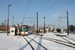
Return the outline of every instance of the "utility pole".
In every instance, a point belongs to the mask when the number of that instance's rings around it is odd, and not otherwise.
[[[10,6],[12,5],[8,5],[8,14],[7,25],[7,34],[8,36],[9,26],[9,6]]]
[[[35,28],[35,21],[34,23],[34,30]]]
[[[12,19],[12,27],[14,24],[14,16]]]
[[[37,35],[38,33],[38,11],[37,13]]]
[[[44,19],[44,35],[45,33],[45,17],[43,17]]]
[[[69,21],[68,14],[68,10],[67,12],[67,17],[59,17],[60,19],[63,18],[67,18],[67,32],[68,30],[67,35],[69,35]]]
[[[31,19],[31,34],[32,32],[32,17]]]
[[[68,34],[66,35],[69,35],[69,23],[68,14],[68,10],[67,12],[67,28]]]

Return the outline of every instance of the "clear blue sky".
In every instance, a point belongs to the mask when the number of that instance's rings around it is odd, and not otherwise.
[[[10,8],[9,11],[9,17],[10,25],[12,25],[12,17],[16,17],[14,19],[14,23],[16,26],[18,22],[20,25],[23,20],[27,20],[32,21],[29,19],[23,19],[23,17],[31,17],[36,18],[37,17],[36,13],[38,12],[39,17],[38,15],[39,19],[38,17],[39,21],[39,26],[43,26],[44,22],[44,21],[43,17],[47,17],[45,19],[46,23],[46,27],[48,25],[55,25],[55,27],[58,27],[60,24],[60,20],[58,20],[58,17],[66,17],[67,15],[66,14],[66,10],[65,12],[66,8],[67,10],[69,13],[69,22],[70,26],[71,24],[75,26],[75,21],[74,23],[75,19],[75,0],[73,1],[73,0],[59,0],[60,1],[58,3],[53,6],[52,6],[55,2],[59,1],[57,0],[51,0],[48,2],[49,1],[47,0],[33,0],[32,1],[29,8],[27,14],[26,13],[27,9],[25,8],[28,8],[27,6],[27,2],[29,7],[29,3],[31,2],[28,3],[28,1],[31,1],[31,0],[0,0],[0,25],[3,21],[4,23],[6,19],[7,20],[8,14],[8,6],[9,4],[13,5],[9,7]],[[66,28],[66,27],[67,23],[66,25],[67,21],[66,18],[62,18],[64,19],[61,19],[61,26]],[[29,22],[25,21],[24,24],[32,25],[31,24],[31,22]],[[70,4],[72,1],[74,2],[72,4],[70,5]],[[67,9],[67,8],[69,5],[71,6]],[[43,8],[41,11],[40,9],[43,7]],[[36,19],[32,20],[35,21],[36,21]],[[49,3],[47,4],[45,3],[47,2]],[[50,9],[47,8],[52,7]],[[44,10],[49,9],[47,11]],[[45,12],[42,14],[40,13]],[[64,14],[63,15],[63,16],[60,15]]]

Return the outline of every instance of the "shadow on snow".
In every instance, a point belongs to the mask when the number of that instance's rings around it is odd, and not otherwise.
[[[28,46],[28,42],[27,44],[20,48],[19,50],[22,50]],[[29,41],[29,43],[33,41],[32,39]],[[33,39],[35,39],[37,37],[36,35]]]
[[[39,43],[36,49],[37,50],[41,50],[41,45],[40,47]],[[39,40],[40,45],[42,42],[42,35],[40,39]]]

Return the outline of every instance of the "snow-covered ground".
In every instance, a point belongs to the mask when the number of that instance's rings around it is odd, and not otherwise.
[[[33,34],[28,35],[28,36],[27,38],[26,36],[24,36],[30,43],[34,48],[36,50],[46,50],[38,44],[36,43],[32,40],[28,38],[29,37],[32,38],[33,39],[45,47],[49,50],[75,50],[75,48],[74,48],[67,46],[57,43],[54,42],[49,40],[43,39],[44,38],[51,38],[61,40],[67,42],[67,41],[60,37],[55,35],[56,33],[48,32],[50,33],[43,34],[42,32],[43,36],[41,36]],[[0,33],[0,50],[32,50],[32,49],[25,39],[21,36],[20,35],[18,39],[17,36],[7,36],[7,34],[5,33]],[[68,37],[75,40],[75,34],[69,34],[71,35],[67,36]],[[63,35],[68,35],[66,33]],[[70,39],[69,41],[71,41]],[[57,34],[58,34],[59,33],[57,33]],[[74,41],[73,42],[74,44]]]
[[[61,40],[67,42],[66,40],[63,39],[62,38],[55,35],[56,33],[52,33],[51,31],[50,33],[47,33],[42,36],[39,36],[35,38],[34,40],[38,41],[39,43],[41,43],[43,46],[45,46],[48,50],[74,50],[75,49],[67,46],[65,46],[61,44],[56,43],[51,41],[53,41],[46,40],[42,38],[53,38],[53,39],[58,39],[58,40]],[[32,38],[35,37],[31,35],[29,37],[31,37]],[[43,34],[43,33],[39,33],[39,34]],[[67,35],[66,33],[65,35]],[[39,39],[38,37],[40,37]],[[36,35],[35,35],[36,36]],[[40,42],[41,41],[41,42]],[[42,50],[42,49],[41,50]]]
[[[28,43],[22,38],[24,37],[20,36],[19,37],[18,39],[17,36],[7,36],[7,34],[5,33],[0,33],[0,50],[25,50],[23,49],[28,50],[32,48],[28,45]],[[23,48],[23,46],[24,46],[24,47]]]

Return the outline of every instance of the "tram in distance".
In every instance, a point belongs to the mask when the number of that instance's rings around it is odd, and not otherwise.
[[[28,35],[28,25],[21,25],[21,35]]]

